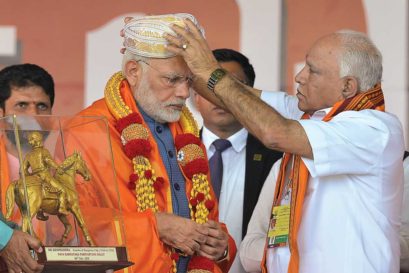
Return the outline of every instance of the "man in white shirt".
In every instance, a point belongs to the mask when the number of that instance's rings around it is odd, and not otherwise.
[[[258,199],[263,184],[267,177],[274,162],[282,157],[282,153],[267,148],[258,140],[247,132],[240,123],[236,120],[232,114],[213,104],[196,93],[194,97],[196,105],[202,116],[204,125],[201,134],[202,141],[206,147],[208,158],[212,157],[215,151],[215,147],[212,143],[218,139],[225,139],[231,142],[231,146],[222,152],[223,168],[223,174],[222,185],[219,200],[219,220],[226,224],[238,247],[247,230],[247,226],[250,218]],[[253,86],[255,79],[255,72],[247,57],[237,51],[230,49],[215,49],[213,53],[219,64],[238,80],[246,85]],[[237,273],[245,272],[237,256],[229,272]]]
[[[273,201],[275,184],[279,171],[279,166],[280,162],[276,162],[273,167],[267,181],[263,186],[260,196],[251,218],[248,224],[248,231],[240,246],[239,252],[241,262],[246,272],[261,272],[261,263],[263,255],[263,248],[265,244],[266,236],[268,229],[269,220],[271,212],[271,205]],[[402,214],[402,224],[400,228],[400,249],[401,253],[400,260],[400,272],[405,273],[409,272],[409,222],[408,218],[409,214],[409,158],[409,152],[405,151],[405,154],[403,162],[404,174],[404,184]]]
[[[219,106],[224,106],[252,133],[268,147],[286,152],[276,187],[265,260],[262,265],[266,271],[277,273],[284,272],[318,273],[323,272],[373,272],[394,273],[399,272],[399,231],[403,184],[402,156],[404,149],[403,133],[400,122],[394,115],[384,112],[384,101],[380,83],[382,76],[382,58],[378,49],[364,34],[353,32],[337,32],[320,38],[307,53],[305,66],[296,77],[298,85],[296,97],[277,92],[262,92],[242,84],[220,68],[210,51],[206,42],[189,22],[188,26],[192,34],[177,26],[172,27],[178,36],[166,36],[170,44],[167,49],[183,56],[196,79],[194,87],[197,92]]]

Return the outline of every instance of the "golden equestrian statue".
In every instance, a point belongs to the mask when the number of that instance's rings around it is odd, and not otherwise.
[[[23,162],[23,168],[25,179],[25,183],[28,200],[29,216],[26,210],[24,182],[20,176],[19,180],[14,181],[8,186],[6,196],[6,219],[10,218],[14,208],[14,203],[16,203],[22,215],[22,231],[28,232],[32,218],[36,215],[39,220],[45,221],[49,218],[43,214],[44,212],[52,215],[56,215],[64,225],[65,229],[61,239],[55,242],[55,245],[62,246],[72,228],[67,217],[71,212],[76,219],[84,235],[85,239],[90,246],[95,245],[89,233],[82,215],[79,204],[78,195],[75,186],[75,177],[78,172],[88,182],[91,178],[91,174],[87,166],[80,153],[75,152],[66,158],[60,166],[55,162],[50,153],[43,145],[43,140],[41,132],[33,131],[28,136],[28,142],[32,148],[26,155]],[[50,169],[56,170],[55,175],[51,174]]]

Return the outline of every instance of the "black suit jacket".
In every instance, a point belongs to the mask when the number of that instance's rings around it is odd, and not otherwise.
[[[267,148],[256,138],[250,134],[249,134],[247,139],[246,150],[245,184],[244,193],[243,215],[242,232],[242,238],[246,235],[248,224],[256,204],[263,185],[274,163],[282,157],[283,153],[278,151],[272,150]]]
[[[248,224],[256,204],[263,185],[274,163],[283,156],[282,152],[280,152],[266,148],[260,141],[250,134],[248,134],[246,145],[246,156],[245,177],[244,196],[242,230],[242,238],[246,235]],[[202,130],[200,130],[200,138],[202,135]]]

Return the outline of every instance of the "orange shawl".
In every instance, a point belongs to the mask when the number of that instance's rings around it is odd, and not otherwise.
[[[103,116],[107,118],[115,167],[116,178],[118,185],[121,206],[125,227],[125,237],[129,260],[136,264],[124,272],[147,273],[153,272],[162,273],[169,273],[172,267],[172,261],[168,254],[167,246],[160,241],[156,227],[156,221],[155,216],[150,209],[143,212],[137,212],[137,205],[135,193],[128,188],[129,175],[133,173],[133,165],[131,161],[124,152],[120,134],[115,127],[116,123],[116,119],[109,109],[105,100],[101,99],[78,114],[82,116]],[[149,131],[149,139],[152,149],[150,153],[150,161],[157,175],[163,177],[165,182],[156,195],[159,211],[172,213],[171,188],[165,167],[162,162],[159,150],[154,138]],[[130,107],[133,112],[139,113],[131,89],[125,79],[120,86],[120,90],[122,98],[126,104]],[[216,265],[214,269],[215,272],[227,272],[233,262],[236,252],[236,248],[233,239],[229,236],[229,259]],[[91,167],[91,172],[95,180],[102,184],[111,182],[104,180],[104,173],[110,170]],[[174,137],[183,132],[181,124],[177,123],[170,123],[169,127]],[[218,205],[216,204],[209,214],[209,219],[218,221]],[[99,193],[102,195],[114,201],[118,193],[107,190],[106,193]],[[185,177],[186,181],[186,193],[189,201],[192,184],[190,180]],[[88,153],[95,153],[99,151],[89,151],[86,149],[80,149]],[[82,145],[79,143],[71,143],[69,145],[76,145],[75,148]],[[86,202],[95,202],[95,200],[86,200]],[[97,153],[95,157],[91,156],[90,158],[98,158]],[[211,189],[211,194],[214,199],[214,194]]]
[[[302,210],[305,194],[308,186],[309,172],[307,168],[299,155],[285,153],[280,166],[280,171],[277,180],[274,198],[273,207],[281,204],[286,179],[285,174],[286,169],[291,158],[293,157],[294,162],[294,166],[291,172],[292,182],[290,186],[292,189],[291,194],[289,244],[289,248],[291,253],[288,270],[288,273],[298,273],[299,269],[299,254],[297,242],[298,232],[302,218]],[[360,93],[353,97],[335,103],[331,110],[323,119],[324,123],[329,121],[336,115],[344,111],[358,111],[368,109],[383,111],[385,110],[383,92],[379,83],[375,87],[363,93]],[[266,265],[267,242],[266,242],[263,260],[262,261],[262,272],[267,272]],[[302,119],[309,119],[308,115],[304,114]]]

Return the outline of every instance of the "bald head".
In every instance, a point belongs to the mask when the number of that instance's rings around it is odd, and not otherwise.
[[[337,53],[340,77],[350,76],[355,77],[358,83],[358,87],[359,91],[365,91],[373,87],[382,80],[382,55],[378,49],[368,37],[368,36],[362,33],[349,30],[343,30],[323,37],[318,42],[328,41],[332,42]]]
[[[372,88],[381,80],[382,74],[382,57],[378,50],[365,34],[348,31],[343,31],[324,36],[316,41],[307,53],[305,67],[297,74],[295,79],[298,84],[297,95],[299,101],[298,105],[301,110],[310,114],[318,110],[331,107],[337,102],[354,96],[358,93],[366,91]]]

